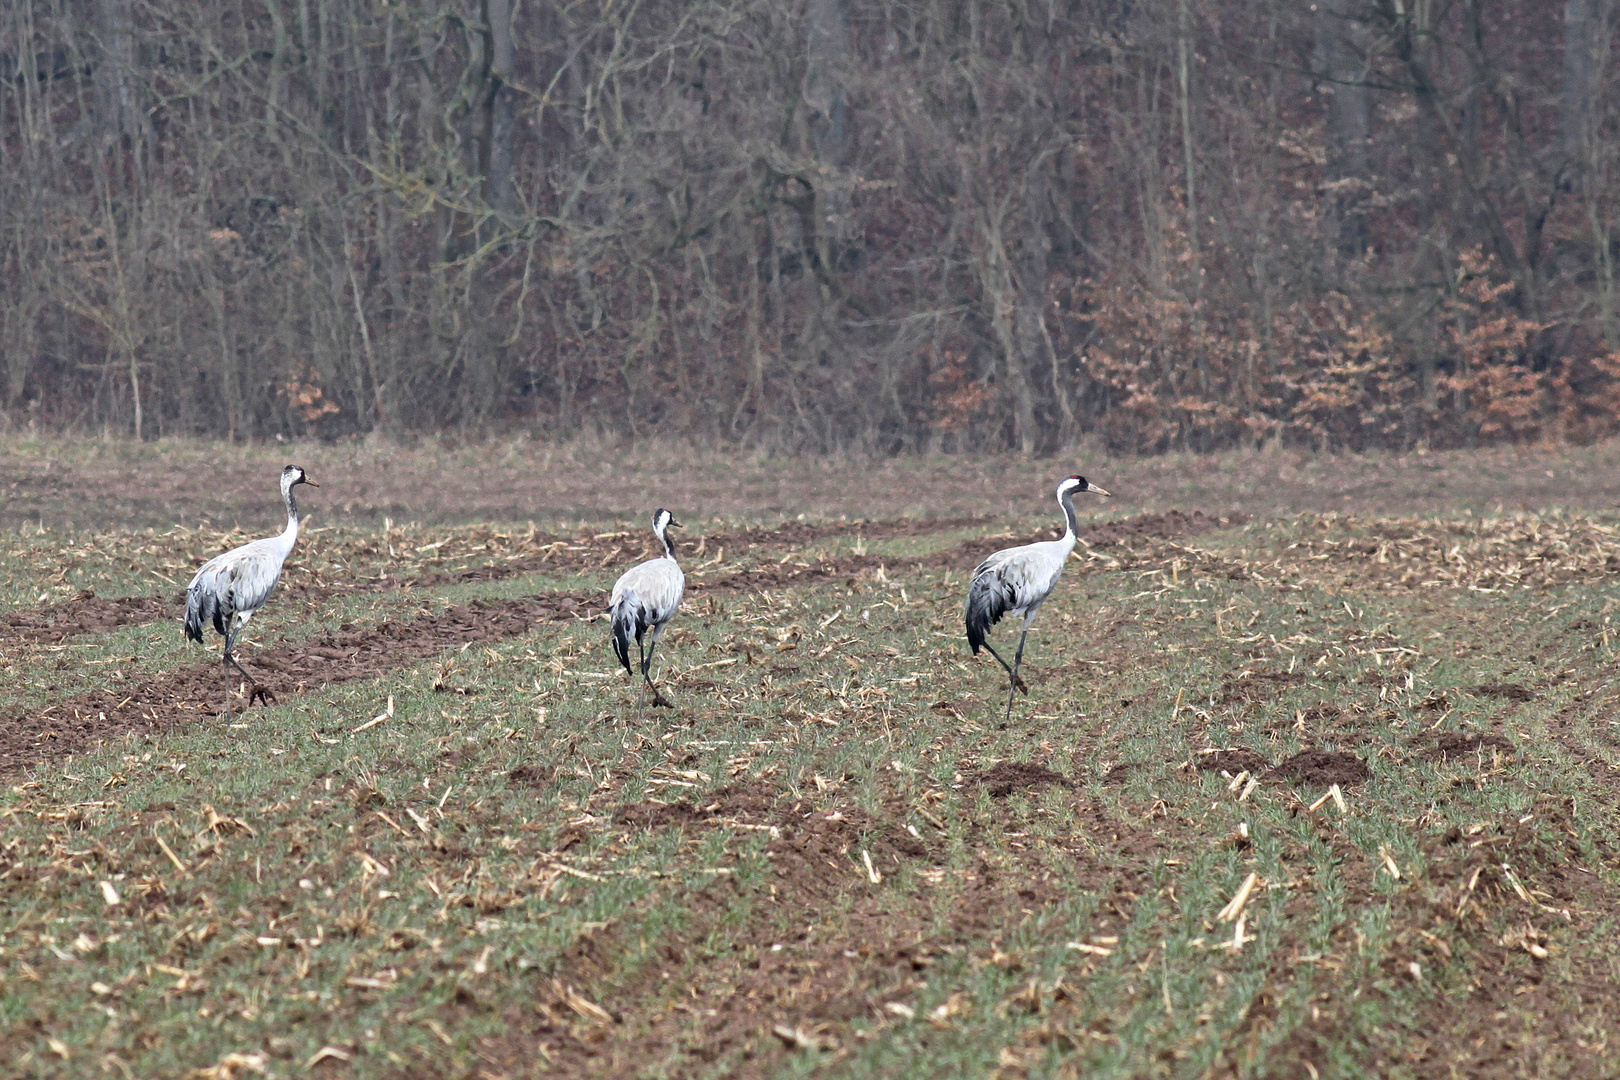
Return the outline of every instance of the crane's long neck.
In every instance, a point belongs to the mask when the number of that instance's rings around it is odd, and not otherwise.
[[[294,485],[288,485],[283,488],[283,493],[288,515],[287,524],[280,538],[289,552],[296,540],[299,529],[300,519],[294,491]]]
[[[1072,493],[1066,491],[1059,495],[1058,500],[1065,516],[1067,527],[1064,539],[1073,542],[1077,535],[1079,525],[1076,511],[1072,501]]]
[[[656,530],[656,535],[664,549],[664,556],[674,561],[677,561],[675,548],[673,542],[668,533],[667,525]]]

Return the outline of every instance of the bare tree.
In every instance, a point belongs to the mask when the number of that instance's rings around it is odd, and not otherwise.
[[[1619,190],[1613,4],[1450,3],[1121,0],[712,0],[576,5],[431,0],[415,5],[308,0],[200,5],[161,0],[29,0],[0,6],[0,408],[9,423],[63,424],[149,436],[493,430],[667,432],[795,449],[1000,447],[1041,454],[1088,435],[1136,449],[1201,448],[1279,438],[1332,447],[1600,434],[1609,425],[1620,317],[1613,253]]]

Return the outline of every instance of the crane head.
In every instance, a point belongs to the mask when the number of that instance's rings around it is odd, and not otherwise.
[[[317,487],[321,486],[308,478],[304,470],[298,466],[290,464],[284,467],[281,478],[283,490],[288,490],[293,486],[299,484],[306,484],[312,487]]]
[[[680,523],[674,519],[670,511],[660,508],[654,513],[654,532],[661,532],[670,527],[682,527]]]
[[[1095,493],[1106,497],[1112,494],[1100,487],[1087,481],[1083,476],[1076,474],[1068,477],[1060,483],[1058,493],[1060,497],[1077,491]]]

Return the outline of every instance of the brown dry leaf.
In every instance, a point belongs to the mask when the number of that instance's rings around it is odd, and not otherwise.
[[[212,831],[221,836],[243,833],[256,838],[258,832],[240,818],[221,816],[213,806],[205,804],[201,809],[207,819],[203,828],[197,835]]]
[[[267,1074],[268,1056],[263,1053],[247,1053],[232,1052],[225,1054],[214,1066],[196,1069],[186,1074],[187,1080],[236,1080],[239,1070],[259,1075]]]
[[[1510,932],[1498,939],[1500,945],[1508,948],[1521,949],[1537,959],[1547,959],[1550,955],[1550,951],[1545,945],[1551,941],[1549,935],[1533,926],[1527,924]]]
[[[1010,995],[1002,1001],[997,1010],[1003,1016],[1019,1013],[1029,1015],[1039,1015],[1044,1009],[1044,994],[1037,980],[1031,979],[1024,988]]]
[[[304,1066],[306,1070],[311,1069],[321,1062],[329,1059],[344,1062],[351,1061],[352,1054],[346,1050],[328,1045],[321,1048],[306,1061]]]
[[[772,1027],[772,1033],[791,1048],[809,1050],[816,1050],[833,1047],[832,1041],[807,1032],[800,1027],[777,1024]]]
[[[1075,941],[1065,943],[1067,949],[1105,957],[1113,954],[1114,950],[1105,946]]]
[[[1260,880],[1258,873],[1252,871],[1242,884],[1235,895],[1216,916],[1217,921],[1226,922],[1232,921],[1240,917],[1256,885]]]
[[[575,989],[557,984],[557,995],[561,1001],[582,1018],[595,1023],[610,1024],[614,1022],[614,1018],[607,1010],[578,993]]]
[[[945,1001],[931,1010],[928,1016],[929,1022],[936,1027],[944,1029],[951,1027],[949,1022],[952,1017],[970,1014],[973,1008],[972,1003],[965,992],[955,992]]]

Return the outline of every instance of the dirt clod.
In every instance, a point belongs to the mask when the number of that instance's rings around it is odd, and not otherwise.
[[[1337,784],[1343,787],[1358,783],[1370,778],[1372,774],[1365,761],[1351,753],[1312,749],[1308,749],[1295,754],[1277,766],[1269,775],[1305,785],[1322,786]]]
[[[507,779],[516,784],[522,784],[538,787],[548,784],[554,776],[555,771],[552,767],[544,765],[526,764],[512,768],[507,774]]]
[[[1441,760],[1456,757],[1479,754],[1489,756],[1494,752],[1499,751],[1505,755],[1513,754],[1513,746],[1509,741],[1501,736],[1492,734],[1468,734],[1452,732],[1440,735],[1435,741],[1433,750],[1434,756]]]
[[[1117,786],[1125,784],[1133,773],[1144,767],[1144,763],[1136,762],[1123,762],[1113,766],[1105,772],[1101,779],[1101,783],[1106,786]]]
[[[1019,790],[1035,790],[1052,785],[1071,788],[1073,783],[1061,774],[1039,764],[1016,762],[1003,762],[969,776],[967,782],[986,788],[991,796],[998,798],[1005,797]]]
[[[1305,674],[1298,672],[1245,672],[1228,678],[1224,683],[1218,702],[1222,704],[1261,701],[1271,698],[1283,687],[1305,682]]]
[[[1526,702],[1534,700],[1537,695],[1532,691],[1522,685],[1514,683],[1493,683],[1476,686],[1472,688],[1472,692],[1481,696],[1494,697],[1516,702]]]
[[[691,800],[671,804],[652,799],[621,806],[614,817],[618,822],[640,828],[655,829],[673,825],[683,825],[728,819],[761,820],[772,811],[778,793],[763,783],[746,782],[726,786],[706,795],[696,796]]]
[[[1258,753],[1250,749],[1241,747],[1233,747],[1202,754],[1196,757],[1195,762],[1198,770],[1223,771],[1235,775],[1244,771],[1256,774],[1270,767],[1270,762]]]

